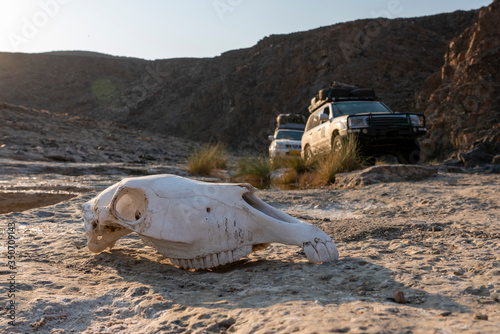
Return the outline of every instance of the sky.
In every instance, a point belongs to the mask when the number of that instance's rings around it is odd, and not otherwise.
[[[287,34],[359,19],[382,17],[390,18],[405,17],[415,17],[462,10],[476,9],[491,4],[492,0],[299,0],[0,0],[0,52],[12,52],[35,53],[53,51],[84,50],[114,55],[147,59],[158,59],[192,57],[214,57],[231,50],[251,47],[264,37],[275,34]]]

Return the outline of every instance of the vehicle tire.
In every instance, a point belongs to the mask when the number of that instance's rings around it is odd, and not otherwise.
[[[304,159],[305,161],[309,161],[312,157],[313,155],[309,145],[307,145],[304,149]]]
[[[331,145],[332,152],[336,152],[341,151],[344,145],[344,139],[343,137],[339,135],[335,135],[335,137],[333,137]]]
[[[398,162],[402,164],[417,164],[420,160],[420,143],[417,141],[415,141],[410,143],[405,147],[403,147],[400,153],[397,157]]]

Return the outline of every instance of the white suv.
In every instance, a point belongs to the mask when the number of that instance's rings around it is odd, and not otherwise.
[[[269,147],[269,155],[271,159],[272,159],[278,156],[300,156],[301,148],[301,141],[304,130],[282,129],[277,129],[274,135],[269,136],[269,139],[272,141]]]
[[[336,151],[342,146],[347,135],[352,134],[356,136],[360,145],[361,153],[368,157],[374,157],[389,154],[395,155],[400,163],[417,163],[420,158],[420,146],[417,138],[426,134],[425,119],[424,114],[410,113],[395,113],[384,104],[376,100],[374,90],[364,89],[331,88],[320,91],[319,95],[312,100],[309,109],[311,114],[306,125],[304,134],[302,138],[302,156],[306,159],[323,152]]]
[[[303,115],[297,114],[280,114],[277,118],[277,126],[274,135],[269,135],[269,140],[271,140],[271,144],[269,148],[269,155],[271,160],[278,156],[300,156],[301,148],[301,140],[305,127],[306,119]]]

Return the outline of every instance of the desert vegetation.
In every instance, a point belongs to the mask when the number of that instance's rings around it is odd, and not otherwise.
[[[223,169],[227,168],[228,158],[229,157],[228,153],[227,148],[224,144],[218,143],[210,143],[197,148],[187,159],[187,166],[188,172],[194,175],[199,175],[208,176],[213,174],[217,170]]]
[[[237,169],[231,173],[235,180],[253,183],[265,186],[274,183],[295,185],[300,187],[321,186],[333,183],[337,173],[347,172],[361,168],[366,165],[366,160],[360,153],[358,144],[355,137],[348,137],[341,148],[334,152],[328,152],[306,160],[299,156],[287,157],[279,157],[272,159],[263,155],[256,155],[244,156],[237,159]],[[227,169],[229,156],[226,146],[219,143],[212,143],[195,150],[188,158],[187,170],[193,175],[213,175],[218,170]],[[279,177],[271,177],[272,172],[280,170]]]

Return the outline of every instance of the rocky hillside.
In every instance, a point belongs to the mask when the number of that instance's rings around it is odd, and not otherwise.
[[[6,158],[21,161],[46,161],[83,163],[96,162],[142,163],[167,161],[171,163],[184,163],[187,154],[197,147],[197,143],[169,136],[159,136],[148,131],[141,131],[122,125],[107,121],[100,121],[63,114],[4,103],[0,103],[0,158]]]
[[[427,115],[430,126],[429,136],[427,141],[426,154],[430,157],[438,157],[449,152],[465,150],[478,141],[482,141],[500,146],[500,31],[497,26],[500,21],[500,1],[496,0],[488,7],[481,10],[477,21],[463,32],[460,36],[449,44],[445,56],[445,63],[441,69],[429,78],[417,98],[417,108]]]
[[[396,111],[413,111],[416,106],[433,116],[432,108],[426,106],[428,100],[439,102],[439,97],[421,89],[430,87],[436,75],[445,64],[444,54],[448,62],[461,51],[459,42],[455,42],[456,52],[448,47],[478,20],[478,10],[407,19],[382,19],[360,20],[287,35],[273,35],[265,38],[251,48],[231,51],[214,58],[188,59],[173,59],[150,61],[79,52],[39,54],[0,54],[0,101],[90,118],[95,121],[111,120],[139,129],[204,141],[212,139],[222,141],[237,149],[263,150],[267,144],[267,136],[274,129],[276,115],[289,112],[308,113],[306,107],[314,94],[333,80],[374,88],[383,101]],[[455,81],[450,73],[442,83]],[[431,140],[443,140],[443,137],[430,137]]]

